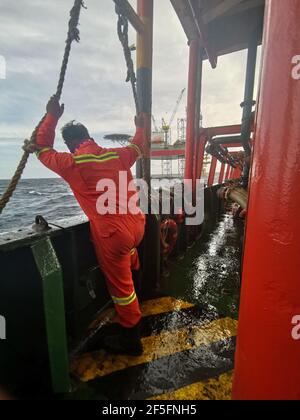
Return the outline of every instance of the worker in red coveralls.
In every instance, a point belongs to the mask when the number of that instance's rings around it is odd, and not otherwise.
[[[118,334],[105,337],[104,342],[105,348],[114,353],[122,353],[132,355],[141,355],[143,350],[140,338],[140,329],[141,313],[132,278],[132,270],[139,270],[139,260],[137,252],[137,247],[143,239],[145,224],[145,216],[139,208],[137,214],[131,214],[128,210],[129,199],[137,192],[131,189],[128,193],[128,200],[125,204],[117,193],[116,204],[116,214],[100,214],[97,210],[97,202],[101,193],[97,189],[98,182],[104,179],[109,179],[115,183],[117,191],[119,190],[119,173],[125,174],[127,179],[126,187],[133,179],[130,168],[142,154],[143,149],[143,121],[141,116],[136,117],[136,134],[131,144],[127,147],[115,149],[105,149],[99,146],[90,136],[85,126],[72,122],[63,127],[62,132],[63,139],[71,153],[59,153],[53,149],[56,126],[64,111],[64,105],[61,105],[54,95],[47,104],[47,116],[39,128],[37,135],[37,156],[44,165],[59,175],[69,184],[78,202],[90,221],[92,237],[99,264],[106,278],[108,289],[114,303],[119,320]]]

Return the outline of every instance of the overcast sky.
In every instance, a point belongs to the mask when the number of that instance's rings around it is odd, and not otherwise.
[[[0,179],[10,177],[20,156],[20,147],[24,138],[30,136],[32,130],[43,114],[48,97],[55,91],[66,35],[68,14],[74,0],[16,0],[12,1],[0,0],[0,55],[6,60],[6,80],[0,78]],[[118,132],[133,133],[134,104],[129,84],[125,83],[126,73],[123,54],[116,32],[116,18],[113,0],[86,0],[87,10],[82,11],[80,30],[81,34],[81,44],[74,44],[63,95],[66,111],[60,125],[72,119],[76,119],[86,124],[96,139],[100,139],[104,133]],[[153,96],[153,113],[158,121],[163,117],[169,118],[182,88],[187,86],[188,51],[187,40],[169,0],[155,0]],[[243,87],[245,75],[245,51],[220,58],[217,70],[211,70],[206,62],[204,68],[204,85],[202,110],[205,125],[239,123],[241,118],[241,110],[239,105],[243,98]],[[32,156],[24,177],[44,177],[51,176],[50,172],[44,168]],[[178,111],[178,117],[185,116],[186,95]],[[64,151],[58,132],[57,148]],[[131,31],[131,42],[135,43],[135,34]]]

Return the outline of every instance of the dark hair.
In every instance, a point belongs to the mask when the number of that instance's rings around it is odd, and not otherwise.
[[[90,138],[90,135],[87,129],[84,125],[80,123],[76,123],[75,120],[73,120],[65,125],[61,130],[63,139],[69,147],[71,146],[75,146],[79,144],[84,140]]]

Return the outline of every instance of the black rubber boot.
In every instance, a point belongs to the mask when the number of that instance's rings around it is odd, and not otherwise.
[[[143,354],[143,348],[140,335],[141,325],[140,321],[135,327],[129,328],[121,327],[121,333],[117,335],[108,336],[104,338],[104,347],[109,353],[116,354],[123,354],[131,356],[139,356]]]
[[[104,338],[120,334],[122,330],[121,325],[114,323],[110,324],[104,326],[97,330],[90,332],[88,336],[86,336],[72,353],[74,357],[79,354],[87,353],[91,352],[98,351],[103,348]]]

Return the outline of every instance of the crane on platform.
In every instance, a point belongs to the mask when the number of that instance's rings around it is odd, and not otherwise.
[[[159,132],[159,130],[157,126],[156,120],[153,114],[152,115],[152,120],[153,126],[155,130],[155,132]]]
[[[162,131],[164,132],[165,138],[165,143],[168,144],[170,139],[170,133],[171,127],[178,110],[180,104],[182,100],[184,94],[186,90],[186,88],[185,88],[181,90],[181,91],[177,101],[176,102],[173,112],[170,119],[169,123],[166,123],[165,119],[163,117],[162,122]]]

